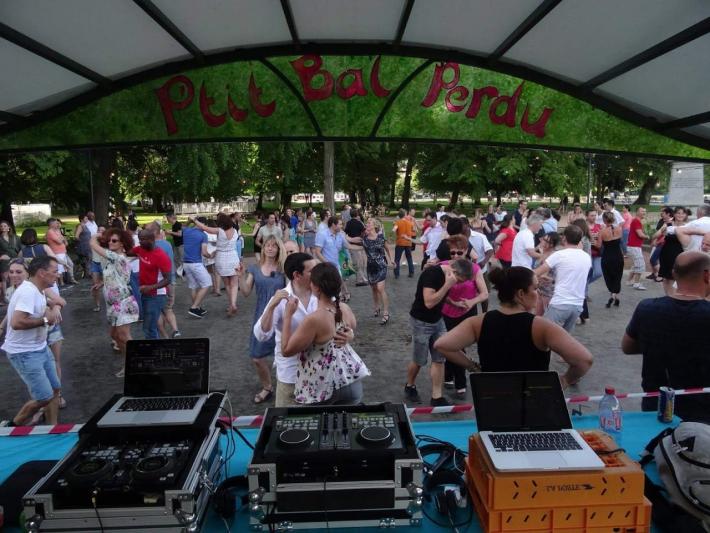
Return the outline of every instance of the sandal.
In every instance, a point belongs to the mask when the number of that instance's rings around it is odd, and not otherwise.
[[[263,388],[259,393],[255,395],[253,401],[256,405],[267,401],[271,399],[273,395],[273,390]]]
[[[390,314],[388,313],[384,313],[383,316],[382,321],[381,319],[380,325],[385,325],[389,322],[390,316]]]
[[[380,315],[380,308],[378,307],[379,308],[375,308],[374,315],[372,316],[377,317]]]

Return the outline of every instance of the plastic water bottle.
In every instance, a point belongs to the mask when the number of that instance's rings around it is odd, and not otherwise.
[[[619,401],[615,394],[615,389],[608,386],[605,390],[605,394],[599,405],[599,422],[600,428],[618,441],[622,431],[622,409]]]

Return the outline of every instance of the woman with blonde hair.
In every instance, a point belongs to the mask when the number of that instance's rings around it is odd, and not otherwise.
[[[286,284],[283,266],[286,257],[286,253],[281,240],[274,235],[271,235],[265,239],[260,252],[258,264],[252,264],[247,268],[240,285],[240,291],[244,297],[248,297],[254,287],[256,291],[257,299],[252,328],[261,316],[268,303],[277,291],[284,288]],[[249,354],[253,362],[262,387],[261,391],[255,395],[253,401],[257,404],[263,403],[271,398],[273,394],[270,366],[265,359],[274,353],[275,343],[274,338],[264,342],[259,342],[254,335],[252,330],[250,337]]]
[[[379,316],[382,310],[381,325],[386,325],[390,319],[389,308],[389,300],[385,288],[385,282],[389,265],[394,265],[382,231],[382,224],[377,218],[371,218],[366,222],[365,232],[362,238],[362,245],[367,257],[367,264],[366,268],[368,281],[371,287],[374,305],[374,317]]]

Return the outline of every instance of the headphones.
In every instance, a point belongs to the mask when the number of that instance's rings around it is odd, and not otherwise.
[[[453,516],[457,508],[462,508],[466,506],[466,486],[461,475],[454,471],[448,470],[442,470],[429,475],[426,479],[424,485],[427,494],[432,498],[439,513],[445,516]]]
[[[233,493],[239,489],[248,490],[248,481],[247,476],[241,476],[235,476],[228,478],[222,482],[216,490],[212,497],[214,508],[218,515],[226,519],[232,518],[236,512],[237,506],[237,495]],[[247,501],[247,496],[243,495],[240,499],[243,506]]]

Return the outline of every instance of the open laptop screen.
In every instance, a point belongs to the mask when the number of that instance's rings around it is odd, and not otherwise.
[[[209,338],[192,339],[133,340],[128,342],[127,347],[124,392],[125,396],[170,396],[203,394],[208,392],[209,384]]]
[[[478,431],[552,431],[571,428],[572,426],[557,372],[497,372],[495,373],[475,373],[470,375]]]

